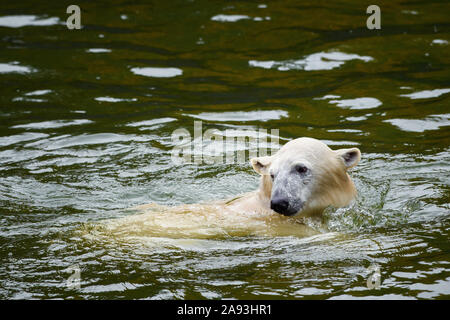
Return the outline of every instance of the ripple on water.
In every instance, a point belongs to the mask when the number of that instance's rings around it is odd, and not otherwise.
[[[6,146],[22,142],[34,140],[48,137],[49,135],[48,134],[32,132],[27,132],[21,134],[9,136],[0,137],[0,147]]]
[[[349,133],[361,134],[365,133],[361,130],[357,129],[329,129],[326,131],[331,132],[340,132]]]
[[[373,61],[373,58],[369,56],[362,56],[355,54],[350,54],[337,51],[333,51],[331,52],[321,52],[312,54],[307,56],[303,59],[296,60],[274,61],[262,61],[250,60],[249,65],[253,67],[258,67],[267,69],[276,68],[280,71],[297,70],[313,71],[322,70],[331,70],[339,67],[349,60],[361,60],[365,62]]]
[[[212,21],[225,22],[237,22],[237,21],[250,19],[250,17],[246,15],[232,15],[218,14],[220,15],[216,15],[211,18]]]
[[[30,92],[26,93],[25,96],[39,96],[48,94],[52,92],[53,91],[48,89],[45,89],[41,90],[37,90]]]
[[[367,97],[363,97],[359,98],[351,99],[333,100],[330,100],[329,103],[331,104],[335,104],[339,107],[343,108],[347,108],[357,110],[366,109],[370,109],[379,107],[382,103],[381,101],[375,98]]]
[[[272,19],[268,16],[264,17],[265,18],[261,17],[255,17],[254,16],[253,21],[259,21],[270,20]]]
[[[232,121],[236,121],[240,122],[247,121],[261,121],[278,120],[282,118],[288,117],[288,112],[283,110],[259,110],[257,111],[244,111],[222,112],[203,112],[196,115],[190,114],[182,114],[198,119],[208,121],[217,121],[221,122]]]
[[[263,130],[240,129],[228,128],[222,131],[218,130],[214,130],[213,139],[203,137],[194,139],[192,142],[193,147],[191,153],[187,152],[187,154],[193,155],[195,157],[203,157],[204,161],[208,161],[212,163],[223,163],[225,159],[230,157],[234,158],[236,152],[239,152],[238,157],[244,157],[247,150],[250,157],[255,156],[262,150],[267,150],[268,153],[273,154],[281,147],[279,143],[279,137]]]
[[[74,120],[59,120],[47,121],[24,124],[12,126],[11,128],[18,129],[16,128],[31,129],[43,129],[58,128],[76,125],[80,125],[92,123],[94,122],[92,120],[84,119],[76,119]]]
[[[450,114],[443,114],[441,115],[431,115],[423,120],[415,119],[393,119],[383,120],[383,122],[390,123],[398,128],[403,131],[410,132],[422,132],[430,130],[439,130],[441,127],[450,126]]]
[[[424,299],[430,299],[435,298],[441,296],[450,296],[450,277],[445,278],[447,279],[439,280],[434,283],[429,284],[425,283],[416,283],[410,286],[411,290],[415,290],[420,291],[417,297]]]
[[[91,49],[87,49],[86,52],[91,53],[108,53],[112,51],[111,49],[101,48],[89,48]]]
[[[318,97],[312,99],[314,100],[321,100],[336,99],[340,98],[342,96],[336,95],[326,95],[322,97]]]
[[[96,97],[95,100],[101,102],[109,102],[113,103],[118,102],[132,102],[137,101],[137,98],[132,98],[128,99],[122,98],[117,98],[106,96],[102,97]]]
[[[142,136],[128,135],[109,133],[98,133],[96,134],[84,134],[76,136],[65,135],[57,139],[49,139],[46,141],[42,141],[41,147],[46,150],[53,150],[63,148],[85,145],[105,144],[112,143],[120,142],[139,141],[145,142],[151,140],[149,137]]]
[[[268,16],[264,17],[256,17],[252,18],[246,15],[230,15],[220,14],[215,16],[214,15],[211,19],[212,21],[223,22],[236,22],[242,20],[247,20],[251,19],[254,21],[259,21],[270,20],[272,19]]]
[[[11,100],[15,102],[18,101],[33,102],[37,102],[42,103],[40,102],[45,102],[48,100],[35,98],[19,97],[17,97]]]
[[[450,88],[444,88],[442,89],[426,90],[412,93],[410,94],[405,94],[399,95],[402,97],[407,97],[411,99],[420,99],[435,98],[450,92]]]
[[[133,10],[133,4],[107,8],[114,21],[98,21],[90,31],[92,42],[83,44],[69,36],[62,44],[56,40],[68,31],[62,23],[68,16],[61,10],[53,22],[51,16],[24,16],[12,20],[21,9],[0,14],[4,59],[0,59],[0,78],[5,85],[1,111],[0,160],[1,245],[0,298],[96,298],[100,299],[179,298],[302,298],[359,297],[381,295],[385,298],[445,298],[449,293],[448,216],[449,156],[447,132],[450,116],[446,108],[450,84],[445,82],[446,56],[438,52],[448,49],[446,33],[434,33],[433,28],[395,36],[395,47],[389,37],[376,37],[377,45],[361,46],[350,31],[355,16],[342,11],[341,29],[324,33],[321,24],[334,9],[322,7],[323,18],[303,22],[301,28],[293,27],[297,9],[306,13],[301,6],[283,5],[281,0],[268,10],[261,0],[232,8],[212,2],[193,21],[183,6],[155,6],[159,18],[152,32],[129,33],[129,27],[143,21],[141,31],[149,30],[148,12]],[[205,120],[204,131],[215,126],[224,140],[223,145],[203,139],[205,149],[197,148],[198,140],[191,136],[193,155],[213,155],[228,149],[226,138],[255,135],[258,128],[276,129],[289,138],[304,135],[315,136],[330,145],[361,145],[362,161],[351,173],[359,194],[351,207],[330,210],[326,215],[328,229],[334,232],[307,238],[248,235],[248,225],[229,224],[235,235],[198,239],[154,238],[133,231],[141,225],[127,225],[126,240],[105,232],[105,240],[96,242],[77,235],[80,224],[101,225],[104,219],[128,216],[127,207],[152,202],[168,205],[222,199],[257,189],[259,178],[249,165],[174,165],[169,154],[174,145],[170,133],[176,127],[186,127],[193,135],[193,121]],[[375,262],[381,266],[382,289],[373,292],[366,289],[366,267]],[[68,274],[61,271],[73,263],[82,267],[82,286],[77,292],[65,289]],[[79,48],[73,52],[79,71],[75,76],[70,61],[54,61],[47,53],[60,45],[66,49]],[[417,26],[430,25],[432,11],[415,3]],[[232,150],[251,151],[262,145],[232,138]],[[96,79],[99,73],[119,70],[121,64],[125,73]],[[209,221],[205,215],[206,227],[224,229],[222,220]],[[243,57],[245,73],[233,69]],[[175,217],[168,227],[179,228],[181,219]],[[250,26],[257,39],[240,28]],[[254,223],[255,227],[267,232],[266,225]],[[287,56],[274,49],[288,48]],[[273,9],[276,19],[266,22]],[[409,26],[392,24],[397,31]],[[34,7],[35,12],[46,12],[44,7]],[[204,221],[186,216],[187,222]],[[314,41],[299,42],[303,35]],[[333,46],[344,52],[328,52]],[[167,216],[159,215],[163,223],[168,223]],[[93,58],[103,62],[92,67]],[[163,19],[168,11],[174,19]],[[293,19],[279,19],[286,13]],[[383,78],[374,86],[371,80],[378,79]]]
[[[42,90],[37,90],[30,92],[24,94],[24,97],[16,97],[11,101],[18,101],[37,102],[46,102],[47,100],[39,98],[40,99],[36,98],[33,97],[46,95],[52,92],[52,90],[44,89]],[[32,97],[34,98],[29,98]]]
[[[366,120],[369,118],[366,116],[351,116],[344,119],[348,120],[346,121],[357,122]]]
[[[14,15],[12,16],[6,16],[0,17],[0,26],[3,27],[18,28],[26,26],[49,26],[54,25],[61,24],[60,18],[56,17],[44,18],[40,18],[35,15]]]
[[[17,63],[19,62],[14,62],[10,63],[0,63],[0,73],[22,73],[20,74],[30,73],[34,71],[32,68],[24,66],[21,66]]]
[[[179,76],[183,74],[182,70],[178,68],[170,68],[148,67],[135,67],[137,68],[132,68],[131,71],[132,72],[137,75],[145,76],[149,77],[166,78],[174,77]]]
[[[149,120],[140,121],[136,122],[128,123],[127,126],[132,127],[152,126],[155,125],[162,124],[170,122],[177,121],[177,119],[169,117],[163,117],[165,118],[161,118]]]
[[[431,44],[444,45],[448,45],[448,41],[446,40],[440,39],[437,39],[433,40]]]
[[[360,145],[360,143],[352,141],[345,141],[341,140],[337,141],[329,140],[320,140],[324,143],[330,146],[348,146],[355,145],[353,146]]]

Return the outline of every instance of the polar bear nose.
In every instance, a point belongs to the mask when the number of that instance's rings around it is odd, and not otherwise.
[[[287,210],[289,206],[289,202],[287,200],[283,199],[275,199],[271,200],[271,209],[277,212],[278,213],[285,215],[287,214]]]

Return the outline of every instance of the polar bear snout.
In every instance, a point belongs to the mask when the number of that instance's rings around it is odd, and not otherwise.
[[[288,199],[282,198],[275,198],[271,200],[270,205],[271,209],[276,212],[283,215],[287,216],[291,216],[296,214],[299,210],[290,205]]]
[[[284,214],[287,210],[289,206],[289,202],[285,199],[274,199],[276,200],[271,200],[271,209],[281,214]]]

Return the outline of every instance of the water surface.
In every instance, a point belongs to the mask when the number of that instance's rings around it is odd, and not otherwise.
[[[358,1],[189,1],[80,1],[82,30],[68,30],[65,26],[67,2],[2,2],[0,15],[0,297],[6,299],[35,298],[161,299],[223,298],[326,299],[358,298],[439,299],[450,297],[449,141],[450,63],[450,7],[447,1],[392,1],[381,5],[382,30],[366,29],[366,5]],[[112,237],[107,241],[89,238],[98,222],[130,215],[129,207],[152,202],[170,205],[228,198],[258,187],[258,177],[247,164],[200,164],[178,165],[171,162],[172,132],[183,127],[193,134],[194,121],[203,121],[203,130],[279,129],[280,143],[305,135],[322,140],[334,148],[358,146],[363,154],[361,163],[351,172],[360,194],[352,207],[327,210],[323,221],[330,232],[308,238],[289,236],[269,237],[246,235],[202,239],[151,237],[125,241]],[[82,270],[79,290],[66,287],[67,268],[76,265]],[[380,289],[368,289],[369,266],[378,265],[382,276]],[[248,151],[251,145],[239,145]]]

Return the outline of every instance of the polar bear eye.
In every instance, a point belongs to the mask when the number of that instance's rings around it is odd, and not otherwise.
[[[274,180],[274,174],[272,174],[274,173],[270,174],[271,179]]]
[[[295,167],[297,168],[295,168],[298,173],[303,174],[307,172],[308,170],[308,168],[304,165],[300,164]]]

